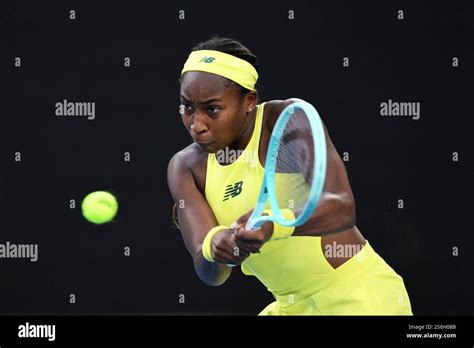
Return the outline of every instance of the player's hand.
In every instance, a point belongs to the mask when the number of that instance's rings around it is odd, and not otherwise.
[[[259,249],[269,240],[273,233],[273,222],[265,222],[259,229],[255,230],[246,230],[246,224],[252,213],[253,209],[248,212],[242,216],[231,226],[237,230],[236,237],[236,241],[238,246],[243,249],[248,250],[252,253],[255,252],[259,252]]]
[[[250,255],[250,251],[246,248],[242,248],[237,245],[236,240],[236,230],[229,229],[227,230],[223,230],[215,234],[211,242],[211,250],[212,256],[215,262],[226,264],[232,264],[239,265]]]

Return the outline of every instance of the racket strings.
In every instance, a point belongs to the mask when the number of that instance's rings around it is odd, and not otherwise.
[[[293,114],[288,121],[282,130],[282,135],[280,144],[276,153],[277,158],[275,172],[275,191],[278,205],[280,209],[291,209],[296,218],[303,209],[307,203],[313,179],[314,157],[314,144],[308,117],[302,109],[295,108]]]

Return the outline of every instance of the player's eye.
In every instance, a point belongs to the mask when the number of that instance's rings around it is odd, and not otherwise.
[[[220,110],[221,112],[221,108],[217,106],[209,106],[208,110],[212,113],[215,114],[217,114]]]

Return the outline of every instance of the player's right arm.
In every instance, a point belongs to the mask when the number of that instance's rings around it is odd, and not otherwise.
[[[218,225],[215,217],[210,207],[205,198],[198,188],[190,165],[195,154],[187,148],[174,155],[170,161],[168,167],[168,185],[177,207],[178,220],[185,245],[193,259],[195,269],[200,279],[205,283],[209,285],[216,286],[223,284],[230,275],[232,268],[226,265],[226,263],[241,263],[249,253],[241,255],[234,255],[233,251],[235,246],[235,235],[229,230],[225,230],[216,234],[213,239],[212,250],[213,257],[216,262],[209,262],[203,257],[202,250],[202,243],[209,230]]]

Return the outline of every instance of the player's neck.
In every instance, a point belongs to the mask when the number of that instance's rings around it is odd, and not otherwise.
[[[234,150],[243,150],[246,148],[250,141],[253,134],[254,129],[256,120],[256,109],[251,112],[253,113],[248,115],[245,123],[244,128],[239,138],[229,145],[229,149]]]

